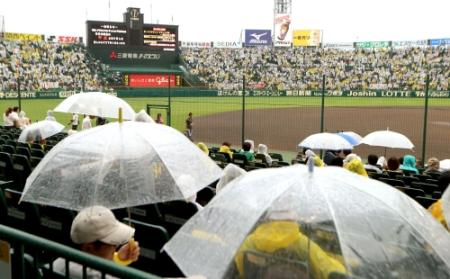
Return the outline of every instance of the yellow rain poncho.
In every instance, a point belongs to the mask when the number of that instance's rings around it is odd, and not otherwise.
[[[209,150],[207,146],[202,142],[200,142],[196,145],[207,155],[209,155]]]
[[[219,150],[219,152],[227,153],[229,154],[231,159],[233,158],[233,153],[230,148],[230,147],[226,145],[222,145]]]
[[[314,242],[310,241],[308,237],[301,233],[298,223],[291,221],[270,221],[259,225],[254,232],[247,237],[239,249],[235,257],[235,263],[241,279],[244,277],[244,257],[246,251],[254,251],[267,254],[271,254],[281,250],[290,252],[297,256],[299,261],[308,262],[308,265],[314,278],[325,279],[333,272],[342,273],[346,274],[346,270],[341,262],[327,254]]]
[[[443,213],[442,204],[442,199],[439,199],[439,200],[431,205],[428,209],[428,210],[433,216],[436,219],[448,230],[449,230],[448,226]]]
[[[351,171],[360,175],[365,176],[367,177],[368,175],[361,161],[356,159],[354,159],[352,160],[343,167],[350,171]]]

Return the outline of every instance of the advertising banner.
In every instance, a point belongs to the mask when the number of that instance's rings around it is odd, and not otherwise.
[[[443,38],[439,39],[431,39],[430,41],[430,45],[433,46],[446,45],[450,45],[450,38]]]
[[[417,47],[424,47],[428,45],[428,44],[427,40],[417,40],[413,41],[393,41],[392,43],[392,47],[397,48]]]
[[[262,29],[246,29],[245,32],[245,45],[248,46],[268,46],[272,44],[272,41],[271,30]]]
[[[353,49],[354,47],[353,43],[339,42],[335,43],[326,43],[323,45],[325,49],[326,48],[345,49]]]
[[[172,74],[171,75],[155,74],[130,74],[125,76],[125,82],[127,86],[134,87],[148,87],[152,88],[169,87],[169,77],[170,79],[170,86],[174,87],[180,84],[180,78]]]
[[[302,29],[300,30],[294,30],[293,33],[293,45],[296,46],[319,46],[321,42],[321,30],[313,29]]]
[[[210,42],[198,42],[182,41],[181,43],[181,47],[186,48],[210,48],[212,47],[212,43]]]
[[[216,48],[241,48],[243,43],[234,41],[233,42],[225,41],[216,41],[218,42],[213,42],[213,47]]]
[[[389,45],[389,41],[370,41],[368,42],[356,42],[355,45],[358,48],[364,48],[368,49],[373,48],[388,48],[390,44]]]
[[[290,47],[291,45],[292,32],[290,27],[291,21],[291,15],[289,14],[277,14],[275,15],[274,24],[274,29],[275,27],[274,33],[275,37],[274,38],[274,45],[277,46],[281,46]]]
[[[44,39],[44,35],[38,34],[17,33],[6,32],[4,34],[4,38],[5,40],[16,41],[43,41]]]
[[[65,44],[71,44],[81,42],[79,37],[73,36],[58,36],[58,43]]]

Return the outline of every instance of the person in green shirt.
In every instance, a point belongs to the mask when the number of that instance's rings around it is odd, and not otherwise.
[[[244,142],[242,146],[242,148],[239,153],[240,154],[242,154],[246,156],[247,160],[248,161],[250,162],[255,160],[254,154],[251,152],[250,151],[251,147],[251,143],[247,142]]]

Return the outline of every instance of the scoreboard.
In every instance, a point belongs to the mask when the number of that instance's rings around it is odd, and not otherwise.
[[[179,63],[178,34],[178,25],[144,24],[144,18],[139,8],[127,8],[123,22],[91,21],[86,21],[87,48],[92,55],[106,64],[120,66],[142,66],[149,67],[154,66],[161,67],[169,67],[170,65]]]
[[[178,44],[178,26],[168,25],[156,25],[147,24],[143,25],[141,32],[135,32],[128,30],[125,23],[111,22],[105,22],[89,21],[88,24],[87,36],[88,40],[88,48],[97,47],[120,46],[139,46],[148,47],[154,49],[159,49],[165,51],[176,51]]]

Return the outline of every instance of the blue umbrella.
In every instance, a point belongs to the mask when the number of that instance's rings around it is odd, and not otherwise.
[[[348,134],[347,134],[343,132],[340,132],[336,134],[340,136],[343,138],[347,141],[352,145],[354,146],[359,144],[358,140],[354,138]]]

